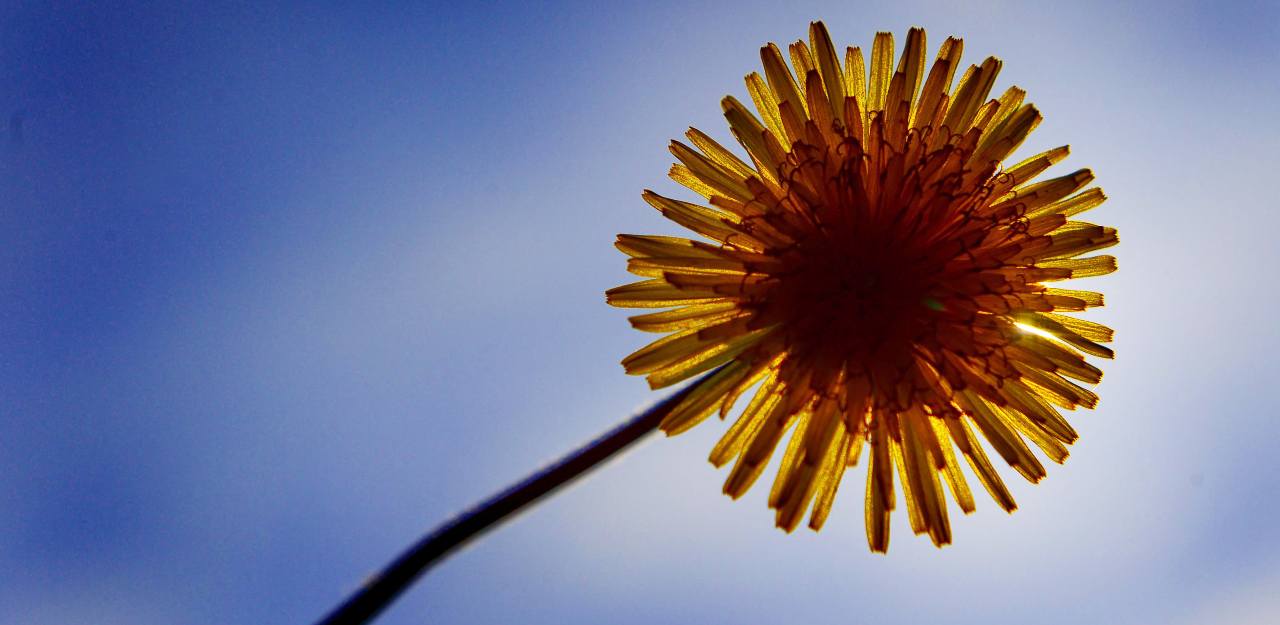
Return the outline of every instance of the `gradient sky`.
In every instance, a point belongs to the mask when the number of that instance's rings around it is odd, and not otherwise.
[[[717,102],[758,66],[758,46],[804,37],[810,19],[825,19],[837,43],[869,46],[875,31],[927,27],[932,47],[950,33],[965,37],[966,64],[993,53],[1006,60],[997,91],[1018,83],[1046,115],[1023,154],[1070,142],[1074,155],[1054,172],[1092,166],[1111,199],[1089,219],[1119,227],[1121,272],[1101,280],[1109,305],[1093,317],[1116,327],[1118,360],[1106,363],[1100,409],[1071,415],[1082,436],[1068,461],[1035,488],[1003,471],[1022,508],[1010,517],[981,497],[975,514],[954,519],[955,544],[941,551],[910,533],[903,510],[895,515],[889,556],[868,554],[862,525],[860,472],[849,477],[824,532],[774,530],[763,487],[732,503],[705,457],[725,426],[712,421],[677,439],[650,441],[449,560],[422,580],[380,623],[1168,623],[1273,623],[1280,618],[1280,471],[1272,458],[1280,431],[1274,382],[1279,360],[1275,176],[1280,169],[1280,12],[1273,3],[825,2],[353,5],[349,6],[7,3],[0,10],[0,624],[309,623],[424,530],[659,398],[616,362],[645,341],[601,295],[627,278],[614,234],[676,232],[638,198],[641,188],[688,197],[667,178],[667,142],[692,124],[729,143]]]

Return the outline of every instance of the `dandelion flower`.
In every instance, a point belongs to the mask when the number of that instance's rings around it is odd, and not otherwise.
[[[709,456],[717,467],[732,463],[723,491],[737,499],[757,480],[782,440],[789,437],[768,501],[779,527],[791,532],[808,512],[811,529],[823,526],[844,474],[865,456],[865,524],[871,550],[887,551],[895,474],[901,483],[911,528],[941,546],[951,541],[946,490],[966,514],[976,505],[957,458],[961,455],[996,503],[1009,512],[1017,507],[978,437],[1032,483],[1046,475],[1027,441],[1058,463],[1078,436],[1059,411],[1095,406],[1099,398],[1082,384],[1096,384],[1103,374],[1083,356],[1112,357],[1110,328],[1065,313],[1103,305],[1101,293],[1049,286],[1057,281],[1107,274],[1117,269],[1114,256],[1090,254],[1119,242],[1115,229],[1073,219],[1106,199],[1088,169],[1036,182],[1038,176],[1069,153],[1057,147],[1008,166],[1004,161],[1039,123],[1041,115],[1016,86],[988,100],[1001,62],[993,57],[967,69],[952,89],[963,42],[949,37],[926,74],[925,32],[911,28],[895,70],[893,35],[877,33],[868,63],[859,47],[838,55],[823,23],[812,23],[808,39],[789,46],[790,65],[774,43],[761,48],[764,74],[750,73],[745,81],[759,117],[732,96],[721,101],[725,116],[749,163],[695,128],[688,131],[689,144],[673,140],[671,178],[704,198],[696,204],[644,191],[645,201],[701,238],[619,234],[616,246],[630,257],[627,270],[647,279],[608,290],[608,303],[619,307],[665,309],[629,318],[634,328],[666,335],[622,360],[626,370],[659,389],[708,371],[660,423],[668,436],[685,431],[717,412],[725,418],[741,395],[752,397]]]

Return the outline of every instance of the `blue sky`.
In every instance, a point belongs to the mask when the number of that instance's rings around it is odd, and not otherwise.
[[[1009,482],[1022,508],[1010,517],[988,502],[954,522],[955,544],[941,551],[911,534],[900,510],[887,558],[865,550],[858,478],[849,480],[823,533],[776,531],[760,488],[736,503],[718,494],[723,475],[704,461],[724,425],[710,422],[679,438],[651,441],[457,555],[422,580],[380,623],[923,622],[1272,623],[1280,609],[1280,539],[1274,531],[1280,475],[1271,459],[1279,430],[1273,378],[1278,362],[1274,174],[1280,167],[1279,11],[1270,3],[841,3],[470,4],[349,6],[11,3],[0,8],[0,480],[0,623],[295,623],[312,621],[423,530],[659,398],[616,362],[645,341],[601,295],[627,278],[611,240],[617,232],[675,232],[638,198],[642,187],[684,197],[667,179],[667,141],[693,125],[728,143],[717,101],[729,92],[745,99],[741,76],[757,68],[760,44],[803,37],[810,19],[825,19],[838,44],[869,45],[875,31],[925,26],[934,46],[950,33],[964,37],[967,63],[993,53],[1006,61],[996,90],[1018,83],[1046,115],[1025,150],[1073,145],[1063,171],[1092,166],[1111,199],[1090,218],[1120,228],[1120,273],[1101,279],[1109,305],[1094,317],[1116,327],[1118,359],[1107,364],[1100,409],[1071,415],[1083,438],[1039,486]]]

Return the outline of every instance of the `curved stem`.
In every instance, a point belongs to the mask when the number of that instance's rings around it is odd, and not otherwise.
[[[511,517],[525,507],[573,480],[656,429],[664,418],[699,383],[695,382],[556,462],[439,526],[400,555],[317,624],[330,625],[365,623],[377,616],[425,571],[476,536],[493,526]]]

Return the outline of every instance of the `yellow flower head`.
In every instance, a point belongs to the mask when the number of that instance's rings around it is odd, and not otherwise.
[[[1116,229],[1071,219],[1105,200],[1088,169],[1035,183],[1031,181],[1069,152],[1058,147],[1007,167],[1003,163],[1042,119],[1017,86],[988,101],[1001,62],[993,57],[967,69],[951,90],[962,49],[961,39],[947,38],[926,75],[925,31],[911,28],[895,70],[893,35],[877,33],[867,69],[860,48],[848,48],[841,62],[823,23],[813,23],[809,39],[789,46],[792,72],[776,44],[760,49],[765,73],[745,77],[759,118],[732,96],[721,102],[731,130],[751,160],[747,163],[696,128],[686,133],[692,146],[674,140],[672,178],[706,199],[692,204],[646,191],[643,198],[667,217],[706,240],[620,234],[616,246],[629,256],[628,270],[648,279],[608,290],[608,302],[614,306],[670,309],[629,318],[634,328],[667,335],[622,360],[628,373],[645,375],[655,389],[712,370],[660,424],[667,434],[681,433],[717,411],[723,419],[740,395],[755,387],[748,405],[709,456],[715,466],[734,463],[723,490],[736,499],[755,482],[784,436],[791,435],[769,497],[779,527],[792,531],[810,507],[809,526],[816,530],[825,522],[842,477],[869,446],[864,519],[871,550],[886,551],[895,471],[900,479],[912,529],[940,546],[951,541],[943,483],[966,514],[975,506],[955,452],[957,448],[994,500],[1008,512],[1016,507],[974,431],[1027,480],[1039,481],[1046,472],[1025,441],[1060,463],[1077,435],[1058,410],[1096,406],[1097,395],[1077,383],[1095,384],[1103,374],[1082,356],[1112,357],[1110,328],[1062,313],[1103,305],[1100,293],[1048,287],[1050,282],[1105,274],[1117,269],[1114,256],[1081,256],[1118,243]]]

